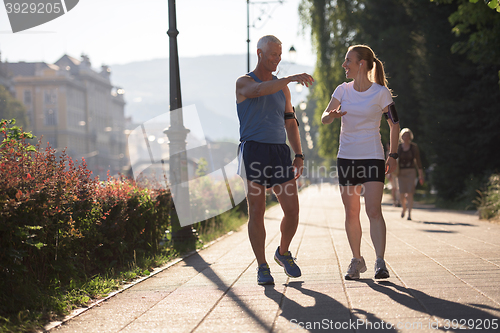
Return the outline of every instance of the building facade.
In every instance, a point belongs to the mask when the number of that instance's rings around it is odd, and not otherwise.
[[[111,176],[123,172],[128,164],[126,149],[125,120],[124,109],[125,105],[123,89],[112,85],[110,79],[110,67],[102,66],[100,72],[93,70],[89,58],[83,54],[81,60],[65,55],[53,64],[41,62],[33,63],[20,62],[3,64],[13,84],[15,97],[23,103],[28,113],[29,123],[27,130],[32,132],[38,139],[42,138],[42,145],[48,144],[59,152],[65,151],[74,160],[85,160],[89,169],[103,181],[107,178],[108,171]]]

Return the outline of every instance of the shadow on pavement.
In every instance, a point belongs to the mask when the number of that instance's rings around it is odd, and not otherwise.
[[[434,222],[424,221],[421,223],[425,224],[436,225],[456,226],[466,226],[477,227],[477,225],[469,224],[470,223],[450,222]]]
[[[287,283],[287,288],[292,288],[307,296],[311,297],[314,301],[314,305],[306,306],[300,304],[273,288],[266,288],[265,291],[266,296],[276,301],[280,307],[281,311],[280,316],[285,318],[290,324],[289,328],[291,332],[298,330],[311,332],[352,332],[365,329],[365,319],[372,323],[380,323],[383,321],[370,312],[363,312],[366,318],[362,318],[358,317],[342,304],[333,298],[325,294],[309,289],[303,287],[301,281]],[[382,330],[385,332],[398,332],[393,328]]]
[[[238,305],[246,314],[257,322],[260,327],[267,331],[271,331],[271,327],[264,322],[259,316],[259,315],[252,310],[246,305],[244,301],[239,298],[230,288],[231,287],[222,281],[218,275],[210,268],[211,264],[207,263],[199,254],[200,253],[195,253],[185,260],[185,265],[193,267],[197,271],[205,276],[213,282],[213,284],[217,286],[219,290],[224,292],[224,296],[229,297],[238,304]],[[210,314],[212,310],[211,309],[199,324]]]
[[[457,233],[456,231],[444,230],[437,230],[425,229],[423,229],[419,231],[422,231],[432,233],[446,233],[450,234],[453,233]]]
[[[472,329],[483,332],[493,331],[498,332],[500,328],[500,309],[482,305],[473,306],[473,304],[467,305],[434,297],[415,289],[402,287],[389,281],[376,282],[372,280],[366,279],[361,281],[365,283],[371,288],[376,291],[384,294],[407,308],[434,316],[439,319],[439,329],[445,331],[462,332],[466,329],[470,329],[466,326],[470,324]],[[481,307],[498,312],[499,316],[496,316],[488,312],[476,308]],[[491,324],[497,322],[497,329],[491,329]],[[486,326],[492,330],[485,329]]]

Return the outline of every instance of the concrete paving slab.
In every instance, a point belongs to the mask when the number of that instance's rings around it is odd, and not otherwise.
[[[374,281],[373,276],[374,251],[369,234],[369,222],[362,206],[361,219],[363,233],[362,250],[368,269],[359,281],[345,281],[343,277],[352,256],[344,227],[344,212],[337,187],[326,184],[303,189],[300,194],[300,224],[291,246],[291,250],[303,272],[301,278],[293,279],[285,275],[282,268],[274,262],[273,256],[279,242],[282,211],[278,205],[266,211],[266,254],[275,282],[275,286],[259,286],[256,282],[256,263],[248,238],[246,226],[206,248],[103,302],[51,331],[56,332],[255,332],[431,332],[442,331],[461,332],[460,328],[446,327],[453,319],[500,322],[500,246],[500,225],[479,220],[477,216],[468,212],[445,211],[417,205],[412,215],[414,219],[410,222],[400,217],[400,209],[387,204],[382,205],[387,227],[387,242],[386,259],[391,277],[383,281]],[[490,325],[484,332],[499,331]],[[384,323],[394,325],[380,327]]]

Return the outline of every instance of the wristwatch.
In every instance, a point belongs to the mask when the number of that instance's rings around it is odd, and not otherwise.
[[[394,158],[394,159],[398,159],[399,156],[398,153],[391,153],[387,156]]]
[[[295,154],[296,159],[298,157],[302,159],[303,161],[305,158],[304,154]]]

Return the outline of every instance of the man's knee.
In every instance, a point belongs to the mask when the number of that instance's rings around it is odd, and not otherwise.
[[[295,200],[298,195],[297,186],[295,180],[291,180],[282,184],[277,185],[273,187],[273,191],[277,197],[281,200],[291,200]]]
[[[263,218],[266,210],[265,203],[257,202],[251,202],[253,203],[248,202],[248,210],[249,218],[252,219],[254,218],[257,219]]]

